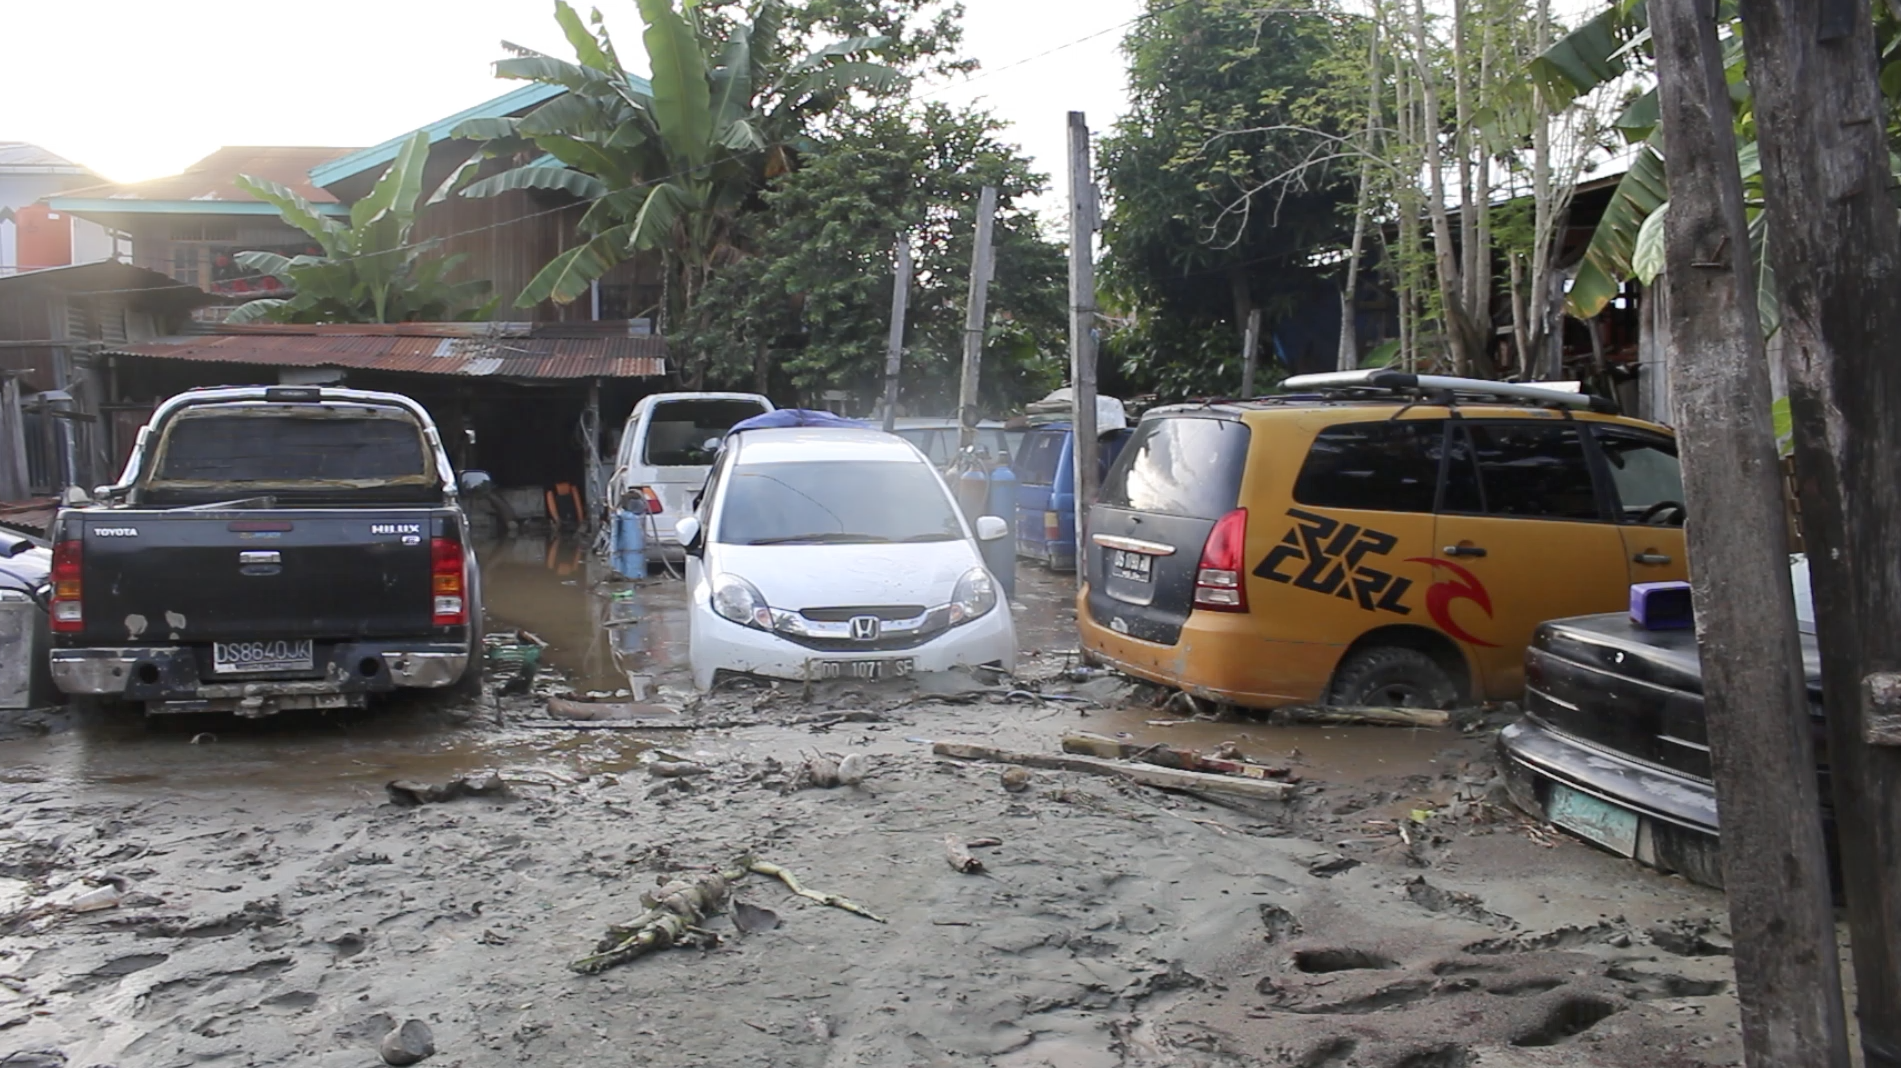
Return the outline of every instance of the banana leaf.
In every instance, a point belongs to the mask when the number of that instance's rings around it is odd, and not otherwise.
[[[631,248],[652,248],[664,246],[669,239],[675,222],[683,215],[694,210],[696,198],[686,189],[673,183],[662,183],[651,188],[632,224],[627,240]]]
[[[1772,337],[1780,327],[1779,294],[1772,265],[1769,258],[1769,236],[1767,214],[1759,208],[1751,209],[1748,227],[1751,250],[1752,279],[1755,284],[1758,315],[1764,338]]]
[[[673,5],[673,0],[639,0],[638,6],[647,28],[643,37],[650,60],[655,115],[662,139],[671,152],[696,167],[706,162],[712,153],[714,129],[706,62],[696,34]]]
[[[275,318],[277,311],[291,306],[292,300],[281,298],[267,298],[248,301],[230,310],[224,321],[228,324],[239,324],[257,322],[280,321]]]
[[[1604,10],[1554,43],[1530,63],[1528,72],[1544,94],[1547,106],[1553,111],[1561,110],[1578,97],[1623,74],[1628,68],[1622,53],[1623,42],[1637,29],[1623,3]],[[1640,3],[1635,10],[1641,18],[1642,7]]]
[[[825,66],[831,60],[874,51],[891,43],[891,38],[887,36],[863,36],[839,40],[808,55],[790,67],[787,72],[788,76],[796,75]]]
[[[1632,275],[1645,285],[1649,285],[1664,271],[1665,225],[1669,204],[1666,200],[1644,219],[1634,243],[1631,259]]]
[[[528,54],[498,61],[493,64],[493,71],[498,78],[533,81],[562,86],[572,92],[600,95],[621,94],[626,86],[625,79],[608,75],[596,70],[541,54]]]
[[[565,136],[610,134],[624,123],[634,120],[633,110],[617,98],[606,98],[571,92],[553,98],[514,122],[516,133],[530,137],[557,134]],[[608,100],[613,100],[615,106],[610,110]]]
[[[461,188],[473,178],[486,158],[486,153],[479,149],[457,167],[436,189],[426,202],[426,206],[436,204],[459,192]]]
[[[1656,150],[1654,140],[1642,147],[1617,187],[1593,235],[1566,302],[1569,314],[1584,320],[1596,315],[1620,290],[1622,281],[1631,275],[1631,258],[1644,220],[1668,199],[1663,160]]]
[[[516,137],[516,118],[503,118],[474,118],[465,120],[457,124],[451,132],[451,137],[457,139],[490,141]]]
[[[373,221],[387,214],[400,219],[413,219],[415,203],[419,195],[429,147],[428,135],[419,129],[400,149],[397,156],[378,178],[370,192],[350,207],[351,227],[359,232]]]
[[[484,198],[522,189],[549,189],[563,191],[580,199],[591,200],[608,193],[607,185],[594,176],[566,166],[530,164],[472,183],[460,192],[463,197]]]
[[[620,68],[570,5],[564,0],[555,0],[555,18],[582,64],[588,68],[610,74],[617,74]]]
[[[309,235],[332,255],[348,254],[349,231],[336,221],[320,214],[312,204],[288,188],[272,180],[246,175],[239,175],[234,182],[238,187],[277,208],[284,220]]]
[[[710,76],[712,85],[712,112],[716,128],[728,128],[751,112],[754,81],[749,28],[743,25],[735,25]]]
[[[528,308],[550,297],[560,303],[568,303],[589,291],[589,285],[627,257],[633,226],[624,224],[607,230],[584,244],[559,254],[532,279],[515,301],[516,307]]]

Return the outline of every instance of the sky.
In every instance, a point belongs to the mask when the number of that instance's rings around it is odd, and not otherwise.
[[[0,139],[33,142],[117,182],[171,175],[223,145],[373,145],[488,99],[520,84],[494,80],[488,64],[502,56],[502,39],[571,59],[548,0],[328,0],[322,3],[236,5],[195,0],[67,0],[57,3],[6,2],[8,58],[0,67]],[[1125,105],[1120,40],[1143,0],[967,0],[965,52],[984,67],[968,82],[923,90],[925,96],[988,107],[1010,124],[1009,133],[1061,189],[1068,110],[1085,110],[1094,129],[1104,131]],[[635,0],[602,0],[600,6],[624,59],[641,57]]]

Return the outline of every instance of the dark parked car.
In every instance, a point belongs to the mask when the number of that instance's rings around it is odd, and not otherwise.
[[[407,396],[355,390],[283,386],[193,390],[164,402],[140,432],[120,484],[100,488],[97,503],[60,509],[52,528],[51,671],[62,692],[143,702],[148,712],[232,711],[242,715],[359,706],[374,692],[478,684],[482,649],[479,573],[467,541],[461,494],[486,484],[487,475],[467,471],[458,482],[428,412]]]
[[[1511,797],[1524,810],[1624,856],[1709,886],[1722,886],[1716,805],[1695,632],[1689,625],[1687,586],[1673,583],[1645,608],[1634,594],[1632,612],[1559,619],[1540,626],[1527,653],[1526,713],[1499,736]],[[1795,557],[1792,570],[1825,820],[1830,821],[1820,669],[1806,559]],[[1664,598],[1681,597],[1681,610],[1662,609],[1669,619],[1656,619]]]

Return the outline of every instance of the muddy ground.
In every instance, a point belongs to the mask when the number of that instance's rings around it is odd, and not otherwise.
[[[427,1021],[438,1049],[428,1066],[582,1062],[653,1065],[1334,1066],[1728,1065],[1741,1060],[1721,897],[1541,829],[1498,805],[1488,730],[1323,729],[1183,720],[1114,678],[1070,682],[1068,580],[1025,571],[1018,594],[1024,691],[1005,686],[734,689],[697,702],[686,691],[678,582],[618,586],[571,550],[517,542],[484,555],[491,625],[528,628],[550,643],[537,683],[471,704],[405,698],[347,717],[147,720],[125,709],[33,713],[10,722],[0,761],[0,1065],[372,1065],[391,1022]],[[1005,791],[997,768],[932,757],[935,739],[1054,751],[1061,732],[1078,728],[1202,747],[1233,740],[1251,758],[1289,764],[1303,781],[1291,802],[1226,804],[1070,773],[1036,771],[1023,792]],[[737,883],[737,899],[777,913],[779,927],[742,935],[725,916],[711,923],[717,945],[665,951],[590,977],[567,969],[660,880],[693,876],[748,851],[880,915],[884,924],[812,903],[755,874]],[[571,689],[681,708],[656,728],[550,719],[548,697]],[[501,772],[509,793],[404,808],[384,788],[393,779],[438,783],[483,768]],[[861,754],[867,773],[859,786],[798,789],[798,765],[812,753]],[[987,871],[960,875],[944,861],[945,835],[1002,841],[974,851]],[[656,779],[646,764],[664,752],[706,765],[704,777]],[[118,904],[79,912],[70,903],[87,892]]]

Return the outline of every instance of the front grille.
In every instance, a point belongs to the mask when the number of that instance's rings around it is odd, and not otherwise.
[[[854,617],[865,616],[874,616],[883,621],[912,620],[927,611],[923,605],[898,605],[891,606],[829,607],[803,609],[800,614],[809,620],[816,622],[847,622]]]

